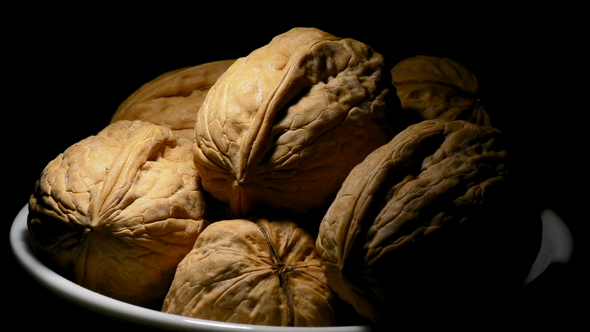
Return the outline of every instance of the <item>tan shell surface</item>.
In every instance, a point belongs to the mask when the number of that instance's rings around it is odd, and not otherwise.
[[[316,254],[314,240],[306,231],[289,221],[269,221],[265,219],[259,219],[255,222],[243,219],[216,221],[205,229],[196,242],[194,248],[179,265],[174,281],[166,298],[162,311],[185,316],[237,323],[284,326],[330,326],[334,324],[333,297],[331,289],[327,286],[320,261]]]
[[[210,88],[235,60],[221,60],[175,70],[165,73],[146,83],[133,93],[120,105],[112,116],[111,123],[120,120],[140,120],[169,127],[182,137],[192,140],[197,113],[203,102]]]
[[[237,60],[216,83],[211,89],[197,117],[194,151],[197,167],[203,178],[204,188],[217,198],[229,204],[235,216],[246,216],[259,206],[304,213],[329,202],[350,170],[375,148],[387,142],[392,136],[387,127],[387,113],[384,99],[388,90],[382,87],[383,57],[368,46],[355,40],[338,38],[320,30],[311,28],[295,28],[274,38],[270,43]]]
[[[42,173],[29,202],[30,210],[28,226],[33,247],[50,265],[75,282],[91,290],[129,303],[147,306],[155,305],[164,298],[178,263],[191,249],[198,235],[208,223],[203,219],[204,207],[200,182],[190,156],[191,142],[178,140],[170,129],[141,121],[118,121],[98,133],[71,146],[46,166]]]
[[[427,263],[419,260],[404,266],[401,262],[412,258],[417,245],[425,245],[437,238],[432,235],[446,231],[443,243],[427,250],[425,256],[435,256],[454,240],[449,230],[461,229],[468,225],[477,223],[476,217],[486,204],[493,202],[499,189],[504,185],[506,173],[506,148],[504,139],[498,130],[461,121],[450,121],[438,119],[423,121],[404,130],[389,143],[376,150],[353,169],[321,223],[317,244],[317,250],[324,263],[329,284],[343,299],[350,303],[363,315],[375,321],[383,320],[385,304],[397,304],[402,306],[409,298],[386,298],[385,289],[394,289],[394,293],[403,294],[407,288],[416,290],[427,285],[412,280],[403,282],[403,276],[422,264],[437,265],[436,261]],[[442,274],[425,276],[425,282],[436,285]],[[443,268],[453,270],[452,265],[443,263]],[[473,232],[473,240],[479,240]]]
[[[393,67],[391,71],[393,84],[401,101],[402,108],[412,110],[418,113],[421,118],[427,120],[439,118],[458,120],[463,120],[490,127],[491,122],[486,109],[477,96],[479,85],[475,74],[461,64],[451,59],[422,55],[402,60]]]

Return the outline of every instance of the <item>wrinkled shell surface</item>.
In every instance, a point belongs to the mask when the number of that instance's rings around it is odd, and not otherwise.
[[[329,203],[349,171],[375,148],[389,141],[391,134],[384,126],[388,123],[384,100],[387,90],[381,87],[383,57],[364,44],[351,39],[341,39],[314,28],[296,28],[274,38],[269,44],[254,51],[246,57],[238,59],[212,87],[198,115],[195,133],[195,162],[202,177],[204,188],[217,198],[229,204],[235,216],[244,216],[261,206],[296,212],[304,212]]]
[[[397,90],[397,94],[401,101],[402,108],[416,111],[422,118],[427,120],[441,118],[467,121],[486,126],[491,126],[490,119],[486,110],[477,97],[478,83],[476,76],[461,64],[451,59],[420,55],[403,60],[394,66],[391,71],[393,83]]]
[[[204,100],[207,93],[217,80],[235,60],[222,60],[171,71],[163,74],[151,81],[146,83],[126,99],[118,108],[112,118],[111,122],[122,120],[140,120],[169,127],[174,130],[176,134],[188,139],[193,140],[196,115]]]
[[[506,170],[506,149],[504,139],[498,130],[461,121],[447,121],[439,119],[425,121],[409,127],[396,136],[390,143],[374,151],[350,173],[321,224],[317,244],[317,250],[325,266],[329,284],[342,298],[352,304],[361,314],[375,321],[381,321],[383,302],[390,301],[403,306],[407,298],[384,298],[384,287],[396,288],[399,293],[406,288],[424,287],[428,284],[403,283],[398,276],[408,272],[403,270],[400,260],[412,256],[415,245],[429,242],[433,235],[446,229],[460,228],[478,221],[470,219],[495,193],[505,180]],[[440,275],[434,274],[426,278],[426,283],[436,285]],[[444,249],[444,244],[426,253],[426,257]],[[416,261],[407,266],[411,269],[418,267],[424,261]],[[453,269],[450,264],[442,268]]]
[[[329,326],[334,324],[334,315],[332,307],[332,292],[326,284],[320,261],[316,255],[314,239],[305,231],[290,221],[269,221],[261,218],[257,222],[241,219],[214,222],[199,236],[194,248],[179,265],[174,281],[165,300],[162,311],[187,316],[229,322],[252,324],[287,326]]]
[[[77,283],[91,290],[129,303],[147,306],[164,299],[178,262],[191,250],[198,235],[207,223],[202,218],[204,211],[203,199],[199,180],[190,155],[191,142],[177,141],[170,129],[140,121],[118,121],[102,131],[71,146],[45,167],[30,199],[29,232],[34,249],[54,267]]]

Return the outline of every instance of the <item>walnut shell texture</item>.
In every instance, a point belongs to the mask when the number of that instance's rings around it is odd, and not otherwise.
[[[53,268],[80,285],[97,292],[130,303],[145,306],[160,306],[171,282],[178,263],[191,249],[198,235],[207,224],[203,217],[205,208],[199,179],[192,162],[190,142],[177,139],[169,128],[140,121],[117,121],[98,133],[71,146],[45,167],[29,201],[28,229],[33,247]]]
[[[290,221],[279,221],[234,219],[215,222],[205,229],[196,241],[194,248],[179,265],[174,281],[164,302],[162,311],[185,316],[237,323],[282,326],[334,326],[333,293],[326,283],[321,264],[315,250],[315,241],[307,232]]]
[[[111,122],[122,120],[140,120],[169,127],[174,130],[176,134],[188,139],[193,140],[196,115],[204,100],[207,93],[217,80],[235,60],[221,60],[175,70],[165,73],[146,83],[121,103],[112,117]]]
[[[478,223],[475,219],[487,204],[494,202],[505,182],[507,154],[505,141],[500,131],[459,120],[436,119],[424,121],[409,127],[396,136],[391,142],[377,149],[352,170],[321,223],[317,243],[317,250],[324,264],[329,284],[341,298],[352,304],[362,315],[378,322],[384,319],[385,304],[403,305],[407,298],[400,297],[406,287],[414,291],[428,284],[436,285],[443,274],[439,272],[425,275],[425,283],[418,282],[413,270],[422,263],[432,267],[440,262],[443,268],[453,270],[452,264],[442,263],[445,257],[437,255],[454,241],[451,231]],[[419,260],[412,261],[419,245],[430,243],[438,243],[425,251],[425,257],[436,256],[433,261]],[[394,295],[385,295],[386,286],[394,290]],[[402,260],[410,260],[410,264],[403,266]],[[476,241],[478,236],[467,234]],[[401,278],[408,273],[412,278]],[[433,241],[443,238],[442,243]]]
[[[388,142],[392,135],[388,127],[385,99],[388,90],[382,81],[383,57],[368,46],[355,40],[338,38],[315,28],[296,28],[277,36],[268,44],[237,60],[216,83],[211,89],[197,117],[194,151],[197,168],[202,176],[204,188],[216,198],[229,204],[235,218],[247,216],[259,207],[302,213],[329,204],[348,172],[375,148]]]
[[[484,106],[477,97],[478,81],[474,73],[461,64],[448,58],[421,55],[402,60],[391,69],[392,82],[397,90],[397,94],[401,101],[402,108],[412,110],[418,113],[422,119],[429,119],[444,118],[456,120],[464,120],[486,126],[491,126],[490,118]]]

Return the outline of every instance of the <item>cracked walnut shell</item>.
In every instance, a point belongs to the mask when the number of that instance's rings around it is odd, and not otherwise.
[[[190,142],[177,139],[170,129],[141,121],[117,121],[98,133],[71,146],[46,166],[37,182],[29,203],[28,228],[33,249],[56,271],[80,285],[101,294],[140,306],[159,307],[168,290],[178,263],[191,249],[198,235],[205,226],[203,197],[198,176],[192,162]]]
[[[368,46],[355,40],[339,38],[317,29],[309,28],[296,28],[277,36],[268,44],[237,60],[214,85],[209,92],[197,117],[194,151],[197,168],[203,179],[203,187],[218,199],[229,204],[234,217],[252,216],[253,211],[274,209],[296,213],[305,213],[320,207],[327,206],[350,170],[374,149],[386,143],[392,136],[388,124],[385,100],[388,90],[382,77],[383,57]]]
[[[306,231],[290,221],[281,221],[233,219],[215,222],[205,229],[198,238],[193,249],[180,264],[169,292],[164,302],[162,311],[185,316],[235,323],[283,326],[334,326],[333,293],[326,283],[321,264],[315,250],[315,241]]]
[[[390,306],[404,306],[413,298],[433,304],[433,300],[427,300],[425,292],[448,289],[455,290],[452,283],[466,279],[464,287],[471,280],[483,280],[482,276],[463,276],[456,278],[455,269],[463,268],[458,257],[469,252],[475,252],[479,242],[486,246],[485,235],[478,236],[479,218],[486,207],[493,206],[505,181],[506,171],[506,141],[497,129],[472,124],[465,121],[437,119],[424,121],[409,127],[396,136],[391,142],[377,149],[352,170],[321,223],[317,243],[317,250],[324,264],[328,283],[340,297],[351,304],[364,316],[379,323],[388,316],[386,310],[400,311]],[[494,234],[493,227],[487,227],[483,233]],[[447,281],[443,281],[445,275],[453,275]],[[470,263],[465,265],[469,269],[475,265]],[[464,229],[467,240],[462,240]],[[475,244],[467,245],[472,240]]]

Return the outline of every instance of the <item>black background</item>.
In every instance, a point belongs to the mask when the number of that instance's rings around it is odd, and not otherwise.
[[[514,173],[526,183],[517,196],[523,203],[522,208],[538,214],[542,208],[551,208],[563,218],[574,235],[575,250],[571,261],[565,265],[555,265],[521,292],[522,309],[498,302],[498,310],[489,314],[490,321],[500,322],[506,317],[519,318],[513,324],[528,326],[553,321],[563,323],[576,321],[581,313],[576,300],[586,301],[588,273],[582,269],[589,257],[584,253],[587,216],[581,213],[588,198],[586,153],[588,140],[584,130],[587,122],[587,62],[580,46],[588,42],[582,38],[581,22],[575,19],[576,8],[517,11],[513,8],[431,7],[402,8],[395,4],[386,7],[360,3],[353,8],[332,8],[323,11],[308,4],[272,7],[256,5],[240,8],[230,5],[205,8],[201,5],[190,7],[133,8],[124,12],[118,8],[49,8],[31,7],[4,14],[16,18],[4,29],[3,62],[2,126],[3,222],[3,251],[4,302],[10,308],[1,315],[31,328],[52,327],[67,331],[80,329],[75,317],[97,328],[123,327],[125,323],[80,308],[49,293],[28,276],[14,260],[8,242],[8,233],[14,217],[27,202],[35,181],[45,165],[71,144],[96,133],[104,127],[119,104],[142,84],[167,71],[212,61],[241,57],[295,26],[312,26],[341,37],[350,37],[366,43],[385,56],[389,66],[407,57],[423,54],[451,58],[471,69],[479,79],[481,99],[487,106],[494,125],[505,131],[513,143]]]

